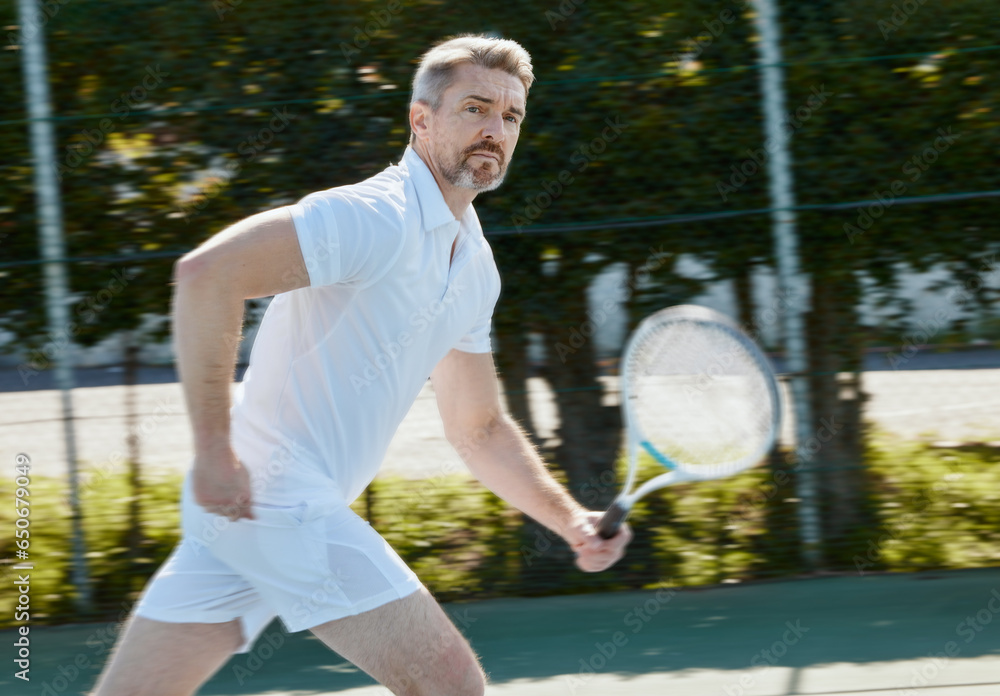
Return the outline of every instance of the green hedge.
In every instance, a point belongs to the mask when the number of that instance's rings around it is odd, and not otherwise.
[[[626,559],[611,572],[591,576],[573,569],[564,549],[525,524],[522,516],[469,477],[453,475],[417,481],[394,478],[377,479],[370,499],[363,495],[353,507],[366,516],[441,600],[509,595],[531,595],[671,585],[702,585],[801,574],[793,472],[783,472],[778,456],[771,464],[725,480],[678,486],[649,497],[638,506],[631,520],[637,536]],[[826,570],[848,573],[965,568],[997,564],[1000,559],[1000,448],[976,445],[948,449],[877,439],[866,460],[875,477],[879,525],[833,542],[847,561]],[[178,537],[179,476],[146,477],[142,497],[142,545],[133,553],[128,549],[128,487],[124,475],[113,475],[83,487],[86,541],[96,607],[93,616],[80,616],[74,611],[70,564],[70,532],[64,482],[40,477],[31,478],[31,599],[32,622],[57,623],[118,616],[136,597],[149,576],[167,556]],[[0,583],[0,613],[4,627],[12,624],[15,596],[12,583]],[[13,529],[13,505],[0,506],[0,525]],[[0,558],[14,557],[13,534],[0,541]],[[4,481],[0,488],[4,498],[12,501],[12,482]],[[548,566],[538,562],[551,554],[565,560]]]

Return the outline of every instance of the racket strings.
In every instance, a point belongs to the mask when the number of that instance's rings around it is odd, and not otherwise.
[[[778,406],[766,366],[761,365],[759,354],[747,345],[747,339],[716,325],[693,321],[673,321],[647,333],[634,346],[625,369],[630,411],[646,441],[673,461],[693,469],[712,469],[712,475],[748,465],[748,460],[759,460],[771,445]]]

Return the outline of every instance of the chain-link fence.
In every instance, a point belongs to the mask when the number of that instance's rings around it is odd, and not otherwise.
[[[24,89],[15,49],[0,66],[0,256],[0,339],[9,356],[0,401],[4,461],[31,456],[31,559],[18,558],[15,503],[1,505],[3,570],[33,561],[34,614],[52,621],[120,613],[176,541],[178,480],[192,453],[182,394],[173,374],[142,367],[143,362],[168,364],[172,261],[239,218],[297,200],[314,190],[357,182],[398,159],[408,139],[406,112],[414,59],[443,36],[468,31],[499,32],[523,42],[534,58],[536,76],[516,156],[505,186],[475,203],[505,283],[494,319],[494,349],[508,407],[581,502],[601,509],[617,491],[621,434],[614,366],[623,337],[641,317],[660,306],[699,301],[732,315],[771,353],[784,377],[785,313],[803,311],[811,438],[786,438],[768,464],[727,481],[679,486],[646,500],[632,518],[637,534],[626,562],[599,577],[580,574],[557,539],[471,482],[441,434],[431,392],[422,393],[372,489],[355,504],[440,596],[449,598],[753,580],[778,575],[977,566],[996,563],[997,361],[998,227],[1000,103],[995,56],[1000,40],[989,2],[965,0],[944,6],[851,0],[829,3],[780,3],[787,132],[797,203],[777,212],[768,181],[775,151],[763,128],[754,3],[640,2],[535,3],[521,0],[478,8],[474,21],[435,2],[270,4],[187,0],[157,6],[75,0],[43,5],[43,24],[19,27],[12,4],[0,8],[12,50],[42,30],[48,39],[56,155],[66,242],[65,259],[43,261],[39,254]],[[72,424],[79,443],[81,518],[73,520],[67,500],[62,401],[50,380],[55,360],[69,354],[119,371],[80,371]],[[781,288],[769,219],[774,213],[795,217],[804,286]],[[54,326],[46,321],[46,269],[62,263],[69,273],[68,324]],[[820,562],[805,560],[798,524],[806,503],[820,518]],[[79,607],[73,564],[94,590],[92,607]],[[802,501],[799,482],[807,471],[819,486],[816,501]],[[5,475],[2,492],[12,502],[20,485]],[[3,589],[0,610],[13,607],[14,591]],[[72,529],[83,530],[83,549],[72,548]]]

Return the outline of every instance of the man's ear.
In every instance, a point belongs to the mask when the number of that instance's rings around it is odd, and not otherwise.
[[[426,138],[433,118],[433,112],[428,104],[420,101],[416,101],[411,105],[409,117],[411,131],[417,139],[421,139]]]

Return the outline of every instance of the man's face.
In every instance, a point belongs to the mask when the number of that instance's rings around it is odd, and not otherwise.
[[[518,78],[503,71],[465,64],[455,68],[455,80],[443,93],[440,106],[432,116],[429,149],[442,176],[453,186],[478,191],[488,191],[497,188],[502,182],[519,136],[521,122],[525,114],[525,89]]]

